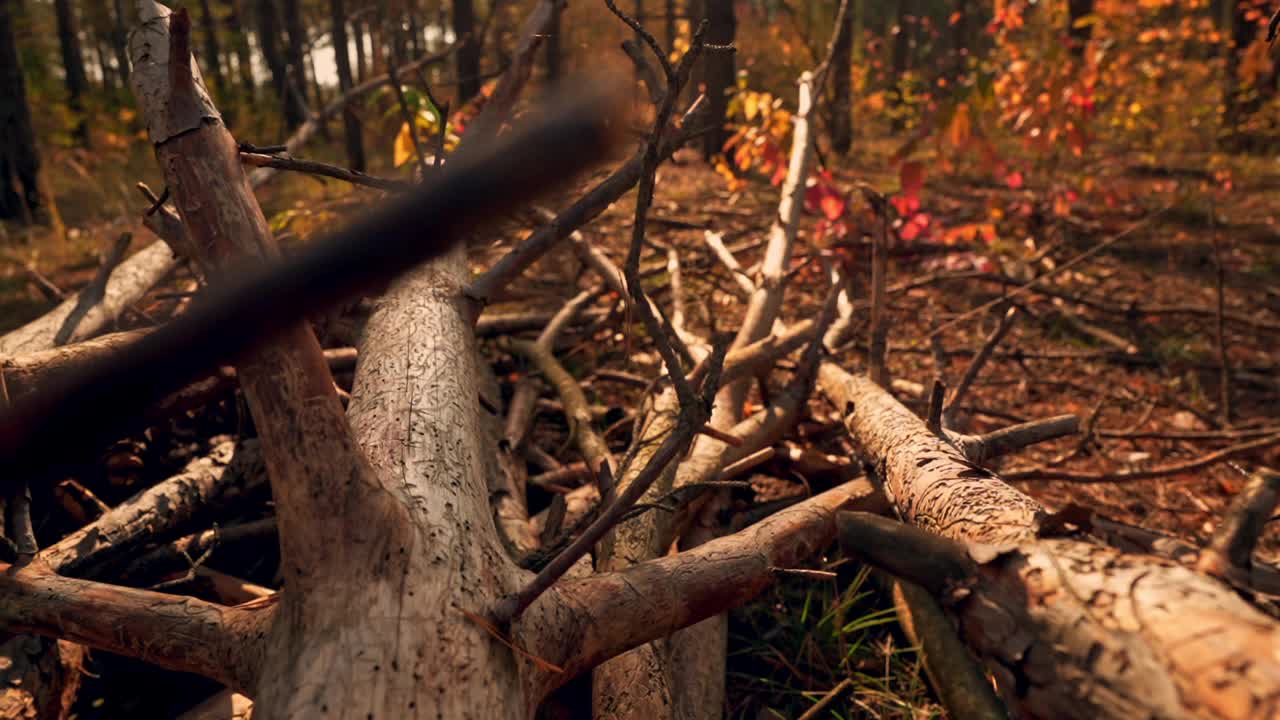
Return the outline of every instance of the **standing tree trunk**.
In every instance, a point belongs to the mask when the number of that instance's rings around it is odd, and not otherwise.
[[[1082,60],[1087,46],[1092,34],[1092,23],[1082,21],[1094,12],[1094,0],[1068,0],[1069,19],[1068,32],[1070,52],[1077,61]]]
[[[274,0],[259,0],[256,14],[259,44],[265,62],[271,74],[276,93],[281,102],[286,126],[291,130],[301,125],[306,119],[306,110],[302,105],[297,91],[292,87],[288,67],[279,42],[282,33],[277,20],[277,13]]]
[[[714,128],[705,136],[703,149],[704,159],[709,160],[720,153],[727,136],[725,121],[730,92],[735,84],[735,58],[734,53],[722,50],[708,52],[703,59],[703,83]],[[707,45],[731,45],[734,41],[736,30],[736,20],[733,0],[704,0],[705,17],[709,22],[706,38]]]
[[[39,159],[26,92],[25,81],[14,34],[11,2],[0,2],[0,219],[18,219],[29,224],[42,206],[38,181]]]
[[[1230,41],[1226,46],[1226,57],[1223,92],[1225,129],[1230,133],[1236,132],[1242,119],[1257,109],[1258,99],[1256,95],[1251,95],[1249,86],[1241,82],[1240,71],[1241,58],[1256,39],[1259,26],[1252,16],[1256,10],[1244,0],[1234,1],[1228,0],[1223,8],[1223,23]]]
[[[298,0],[282,0],[283,6],[272,6],[283,12],[283,26],[287,34],[286,57],[288,68],[288,77],[291,84],[291,91],[297,95],[296,100],[299,104],[305,119],[308,93],[305,50],[307,42],[306,26]]]
[[[354,86],[350,64],[345,5],[344,0],[330,0],[333,45],[335,53],[335,61],[339,83],[340,94],[344,94]],[[354,103],[348,103],[344,106],[343,115],[346,147],[349,167],[360,172],[365,169],[365,160],[360,121],[355,112]]]
[[[233,51],[235,55],[239,82],[246,96],[252,98],[254,94],[256,85],[253,71],[251,50],[248,39],[248,35],[244,29],[241,18],[242,14],[241,0],[227,0],[227,14],[225,22]]]
[[[369,68],[366,60],[368,53],[367,47],[368,37],[364,20],[358,18],[352,22],[352,28],[354,36],[354,50],[358,79],[362,82],[366,81],[369,76]]]
[[[852,55],[855,13],[853,7],[848,7],[840,19],[841,23],[835,42],[831,70],[831,130],[832,148],[838,155],[845,155],[849,152],[852,142]],[[848,0],[850,6],[858,0]]]
[[[201,25],[204,38],[204,57],[203,68],[213,76],[215,87],[220,98],[226,98],[227,86],[223,66],[221,60],[221,54],[217,34],[218,25],[214,19],[210,0],[200,0],[201,20]]]
[[[452,23],[454,34],[458,41],[463,43],[455,52],[458,89],[458,105],[464,104],[479,93],[481,83],[480,76],[481,40],[476,34],[474,7],[472,0],[452,0]]]
[[[70,0],[54,0],[57,30],[65,74],[65,82],[68,93],[68,105],[73,115],[73,135],[80,145],[87,147],[89,141],[87,119],[85,115],[84,98],[88,88],[76,16]]]
[[[127,30],[128,16],[123,0],[113,0],[112,26],[110,38],[112,49],[115,56],[118,71],[123,85],[127,88],[129,83],[130,69],[127,46]]]
[[[544,39],[545,45],[545,58],[548,83],[555,85],[560,80],[562,72],[561,66],[562,58],[562,44],[561,40],[563,8],[557,5],[553,11],[549,31]]]

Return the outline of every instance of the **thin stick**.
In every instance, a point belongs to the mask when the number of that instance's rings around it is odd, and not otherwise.
[[[1150,223],[1170,209],[1172,205],[1166,206],[1146,216],[1119,233],[1108,238],[1049,271],[1016,288],[1002,297],[994,299],[962,314],[933,330],[929,336],[937,335],[987,310],[1024,293],[1046,280],[1074,267]]]
[[[353,184],[389,191],[402,192],[412,189],[417,183],[371,176],[362,172],[319,162],[259,153],[240,152],[240,159],[244,164],[255,167],[266,167],[332,178]]]
[[[926,423],[926,427],[932,432],[939,435],[942,431],[942,424],[943,406],[945,391],[945,385],[940,378],[935,377],[930,395]]]
[[[108,282],[113,271],[121,263],[132,240],[132,233],[124,232],[117,239],[115,243],[107,253],[90,283],[78,293],[76,305],[67,316],[55,336],[53,343],[56,346],[64,345],[71,339],[80,323],[93,307],[97,305],[104,299]]]
[[[1268,470],[1261,470],[1251,476],[1250,480],[1231,503],[1223,519],[1197,561],[1196,570],[1220,577],[1225,577],[1228,569],[1249,570],[1252,564],[1252,555],[1260,535],[1274,513],[1280,497],[1280,473]]]
[[[1060,480],[1085,483],[1121,482],[1150,479],[1195,471],[1229,459],[1280,444],[1280,433],[1233,445],[1186,462],[1167,465],[1149,469],[1115,473],[1055,470],[1037,468],[1003,473],[1002,477],[1007,480]]]
[[[956,407],[964,400],[972,384],[987,362],[996,348],[1012,326],[1015,317],[1018,311],[1016,307],[1010,307],[1002,317],[997,327],[988,337],[979,352],[974,356],[966,369],[947,404],[948,408]]]
[[[868,362],[870,380],[887,389],[889,384],[886,367],[887,331],[885,321],[887,258],[887,249],[889,226],[889,218],[887,204],[882,197],[875,205],[881,220],[880,232],[875,235],[871,257],[872,275],[870,325],[870,346]]]

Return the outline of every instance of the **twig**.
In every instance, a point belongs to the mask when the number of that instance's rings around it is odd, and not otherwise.
[[[945,391],[945,385],[940,378],[935,377],[930,395],[926,421],[926,427],[932,432],[936,434],[941,434],[942,430],[942,423],[943,407]]]
[[[642,156],[637,155],[620,167],[545,225],[539,228],[481,275],[466,290],[466,295],[481,304],[488,303],[507,285],[553,247],[596,217],[639,182],[643,163]],[[698,133],[691,128],[692,120],[699,115],[705,103],[695,103],[685,115],[683,127],[664,136],[660,155],[665,158]]]
[[[937,335],[985,311],[1032,289],[1037,285],[1077,265],[1123,239],[1151,222],[1165,213],[1173,205],[1167,205],[1161,209],[1149,214],[1122,231],[1102,241],[1049,271],[1016,288],[1005,295],[978,306],[956,317],[933,330],[929,336]]]
[[[833,703],[837,700],[849,689],[853,686],[853,680],[846,678],[830,690],[812,706],[801,715],[797,720],[817,720],[817,718],[823,717],[823,712]]]
[[[487,140],[497,135],[502,125],[509,117],[517,99],[532,73],[536,52],[555,17],[562,9],[567,0],[540,0],[522,24],[518,42],[509,64],[478,116],[464,129],[464,141],[472,143]],[[490,13],[496,12],[496,6]]]
[[[760,449],[723,467],[713,478],[713,480],[720,481],[730,480],[772,459],[777,453],[776,447],[768,446]]]
[[[639,78],[646,88],[649,100],[656,107],[662,100],[665,90],[654,69],[648,61],[639,45],[633,39],[628,39],[621,42],[621,47],[635,66]]]
[[[419,162],[419,167],[422,172],[426,171],[428,167],[425,152],[420,143],[417,132],[416,116],[409,106],[398,77],[395,59],[389,56],[387,61],[390,84],[397,99],[403,120],[407,127],[411,141]]]
[[[124,258],[125,253],[132,241],[132,233],[124,232],[118,238],[108,253],[103,259],[95,275],[88,285],[79,292],[75,306],[65,319],[54,338],[54,346],[64,345],[71,339],[81,321],[92,308],[104,299],[108,282],[112,273]]]
[[[722,235],[709,230],[704,232],[704,240],[713,253],[730,272],[737,285],[743,292],[748,297],[755,292],[757,288],[756,284],[746,273],[733,254],[724,244]]]
[[[1079,421],[1075,415],[1063,415],[1054,417],[1022,423],[981,435],[950,435],[953,441],[971,462],[981,464],[995,458],[1017,451],[1034,444],[1078,433]]]
[[[16,547],[20,565],[29,562],[39,551],[31,518],[31,495],[28,482],[22,481],[12,487],[12,491],[8,497],[7,507],[8,515],[6,522],[10,538]]]
[[[624,267],[627,289],[633,298],[632,309],[637,312],[664,362],[680,403],[682,413],[696,426],[702,425],[708,412],[707,407],[702,407],[681,367],[680,356],[691,357],[680,338],[662,323],[650,304],[640,279],[640,258],[645,239],[647,213],[652,203],[657,169],[662,160],[661,141],[675,107],[676,100],[689,77],[697,57],[701,54],[707,22],[703,21],[695,32],[690,48],[681,58],[677,67],[673,69],[663,54],[655,39],[636,22],[620,11],[612,0],[605,0],[607,6],[649,44],[660,61],[666,76],[667,91],[657,111],[652,130],[643,148],[630,247]],[[678,356],[676,347],[683,350]]]
[[[1264,469],[1253,474],[1245,486],[1230,504],[1223,519],[1197,561],[1195,569],[1219,577],[1225,577],[1229,569],[1248,571],[1252,565],[1252,555],[1260,535],[1273,515],[1280,497],[1280,473]]]
[[[995,349],[1010,329],[1018,311],[1016,307],[1010,307],[1002,317],[997,327],[988,337],[979,351],[972,359],[947,403],[948,409],[958,406],[965,399],[972,384],[987,362]]]
[[[276,155],[245,152],[241,151],[240,158],[244,164],[255,167],[266,167],[338,179],[349,183],[388,191],[403,192],[411,189],[417,185],[411,182],[377,177],[334,165]]]
[[[667,465],[685,452],[694,437],[697,426],[685,413],[681,413],[674,428],[651,457],[646,465],[625,488],[573,542],[548,562],[529,583],[514,594],[503,598],[492,611],[491,616],[500,625],[509,622],[525,610],[539,596],[548,589],[620,521],[664,471]],[[710,370],[703,392],[708,399],[718,385],[727,345],[719,343],[713,351]]]
[[[1280,444],[1280,433],[1233,445],[1186,462],[1170,464],[1145,470],[1137,470],[1113,473],[1057,470],[1038,468],[1002,473],[1002,477],[1008,480],[1057,480],[1086,483],[1122,482],[1155,478],[1195,471],[1229,459]]]
[[[870,325],[870,345],[868,363],[870,379],[878,385],[887,388],[889,381],[886,368],[887,328],[885,321],[887,258],[887,250],[889,227],[889,215],[887,202],[883,196],[876,196],[872,204],[881,220],[880,232],[875,235],[871,258],[872,274]]]

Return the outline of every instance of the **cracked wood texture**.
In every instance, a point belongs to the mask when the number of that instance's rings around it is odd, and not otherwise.
[[[958,448],[928,431],[923,423],[874,382],[825,363],[818,379],[824,393],[845,413],[845,424],[874,466],[885,491],[905,522],[969,545],[973,555],[986,557],[970,587],[959,589],[943,599],[967,643],[995,675],[1010,711],[1021,717],[1131,720],[1135,718],[1211,718],[1217,720],[1274,717],[1280,712],[1280,627],[1274,618],[1257,610],[1226,584],[1164,558],[1124,552],[1083,538],[1036,539],[1044,509],[1037,502],[1004,483],[998,476],[969,462]]]
[[[367,685],[368,696],[348,694],[347,705],[327,702],[326,693],[335,691],[330,670],[336,664],[352,669],[361,667],[365,641],[392,642],[395,635],[360,635],[361,624],[350,620],[363,615],[384,631],[379,590],[402,585],[410,541],[404,507],[399,506],[357,448],[319,344],[307,324],[299,322],[241,361],[236,370],[258,430],[277,510],[286,592],[271,631],[256,694],[261,714],[270,717],[365,715],[377,692]],[[219,119],[190,60],[188,19],[150,0],[138,0],[139,25],[129,37],[134,90],[154,141],[156,155],[203,272],[214,283],[237,263],[279,255],[240,162],[236,143]],[[258,669],[257,658],[245,658],[247,675]]]

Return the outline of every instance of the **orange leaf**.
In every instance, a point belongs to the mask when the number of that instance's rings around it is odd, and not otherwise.
[[[839,218],[844,214],[846,207],[846,203],[843,197],[834,193],[828,193],[823,195],[820,204],[821,209],[823,213],[828,220],[833,221]]]

